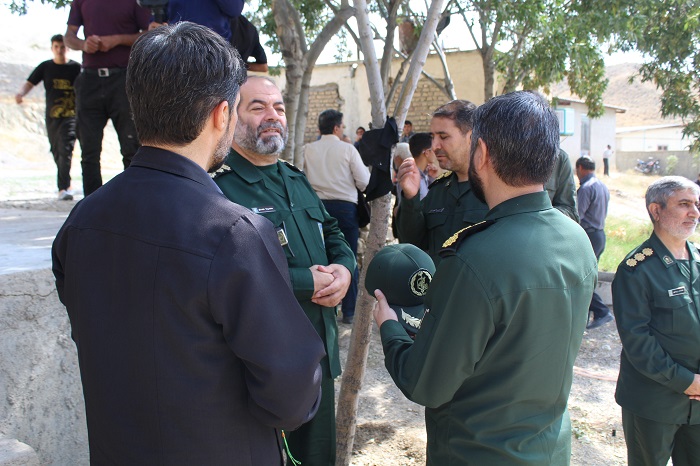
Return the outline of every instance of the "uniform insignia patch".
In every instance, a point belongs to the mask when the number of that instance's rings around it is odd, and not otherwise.
[[[402,319],[409,325],[417,329],[420,329],[422,321],[423,320],[412,316],[404,311],[402,307],[401,311],[402,313]]]
[[[448,238],[442,245],[443,249],[440,251],[440,255],[443,257],[454,253],[465,238],[484,230],[496,222],[493,220],[486,220],[464,228],[458,231]]]
[[[231,169],[228,165],[224,164],[219,169],[214,172],[209,174],[212,179],[216,178],[222,175],[231,171]]]
[[[688,294],[687,290],[684,286],[680,286],[680,287],[669,290],[668,291],[668,296],[671,297],[684,295]]]
[[[433,187],[434,185],[439,184],[445,181],[452,175],[452,171],[447,170],[449,171],[446,171],[435,179],[429,186],[429,189]]]
[[[673,263],[673,259],[669,256],[665,255],[662,260],[668,265],[672,264]]]
[[[423,269],[420,269],[410,276],[409,283],[410,289],[413,294],[420,297],[424,296],[427,292],[430,283],[432,279],[431,273],[427,270]]]
[[[646,247],[640,251],[636,252],[624,262],[628,267],[633,268],[637,266],[648,258],[654,255],[654,249]]]

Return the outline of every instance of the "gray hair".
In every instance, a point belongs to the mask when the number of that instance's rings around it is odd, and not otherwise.
[[[691,189],[695,195],[700,195],[700,187],[694,182],[684,177],[678,176],[666,176],[652,183],[647,189],[645,196],[647,210],[653,223],[654,220],[649,211],[650,204],[654,203],[659,204],[662,208],[666,208],[668,199],[676,192],[684,190]]]

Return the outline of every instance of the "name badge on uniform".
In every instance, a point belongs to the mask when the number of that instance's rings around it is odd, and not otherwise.
[[[323,229],[323,225],[321,222],[317,222],[323,245],[324,249],[325,247],[325,241]]]
[[[282,247],[286,246],[288,243],[288,239],[286,233],[284,229],[280,227],[276,229],[279,242]]]
[[[272,206],[266,206],[264,207],[255,207],[251,208],[252,211],[257,214],[262,214],[275,212],[275,208]]]
[[[432,209],[427,213],[441,213],[446,209],[444,208],[435,208],[437,209]]]
[[[669,290],[668,291],[668,296],[671,297],[684,295],[688,294],[687,290],[684,285],[680,287]]]

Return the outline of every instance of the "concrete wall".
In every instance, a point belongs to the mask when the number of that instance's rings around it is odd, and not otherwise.
[[[33,447],[42,465],[89,465],[86,423],[83,398],[75,345],[70,337],[70,327],[65,309],[58,299],[51,270],[40,270],[0,276],[0,385],[0,437],[14,439]]]
[[[615,164],[612,165],[619,171],[633,170],[636,165],[637,159],[647,160],[650,156],[660,161],[661,175],[675,175],[684,176],[695,181],[700,170],[697,163],[688,151],[658,151],[654,152],[640,151],[631,151],[629,152],[620,152],[616,153]],[[679,159],[671,173],[667,173],[669,165],[667,159],[670,156],[674,156]]]

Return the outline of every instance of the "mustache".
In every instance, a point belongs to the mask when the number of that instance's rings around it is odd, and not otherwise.
[[[257,131],[257,136],[259,137],[264,131],[269,129],[272,128],[279,130],[280,134],[283,135],[284,133],[284,129],[283,125],[279,122],[264,122],[258,126]]]

